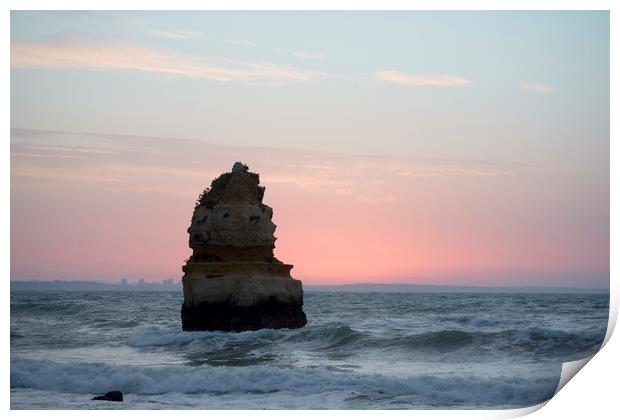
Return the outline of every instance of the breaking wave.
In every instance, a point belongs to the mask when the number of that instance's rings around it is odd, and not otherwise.
[[[384,399],[413,396],[430,404],[451,405],[466,403],[486,405],[503,404],[518,406],[529,406],[551,399],[557,384],[557,379],[545,378],[503,377],[495,378],[462,375],[438,376],[421,375],[403,378],[371,374],[364,374],[324,367],[288,368],[259,366],[239,368],[202,366],[198,367],[180,366],[168,366],[152,367],[114,365],[102,363],[61,363],[37,360],[11,360],[11,387],[84,394],[94,394],[116,389],[125,393],[145,395],[158,395],[170,393],[197,394],[248,394],[281,393],[305,395],[344,391],[349,394],[371,399],[378,398]]]
[[[128,342],[131,346],[136,347],[162,346],[181,345],[188,344],[196,340],[206,336],[210,333],[196,332],[181,332],[165,331],[158,327],[147,327],[139,328],[129,337]]]
[[[309,326],[300,330],[266,330],[237,333],[215,332],[184,332],[176,330],[167,330],[157,327],[144,327],[136,329],[128,339],[128,344],[133,347],[150,347],[185,346],[199,343],[205,349],[218,349],[233,345],[251,345],[255,347],[281,345],[291,345],[301,347],[311,351],[336,351],[374,349],[399,350],[404,352],[419,351],[451,352],[470,348],[476,351],[547,355],[580,354],[584,357],[595,352],[602,343],[603,334],[599,331],[570,332],[535,327],[531,328],[491,331],[449,329],[417,333],[395,332],[387,336],[375,335],[366,331],[357,331],[348,326],[328,324],[321,326]]]

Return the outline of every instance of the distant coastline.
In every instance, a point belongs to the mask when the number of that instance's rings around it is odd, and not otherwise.
[[[153,283],[149,282],[124,284],[120,283],[109,283],[97,281],[83,280],[55,280],[51,281],[39,280],[11,280],[11,291],[141,291],[153,290],[162,291],[172,291],[176,290],[181,291],[183,285],[179,282]]]
[[[414,292],[421,293],[538,293],[609,294],[609,288],[550,287],[540,286],[525,286],[521,287],[509,286],[469,286],[447,285],[432,285],[397,283],[357,283],[355,284],[329,285],[316,285],[308,284],[304,286],[305,291],[318,292],[349,292],[410,293]],[[11,291],[178,291],[182,291],[182,282],[163,282],[159,283],[149,282],[123,284],[84,280],[55,280],[51,281],[37,280],[12,280],[10,283]]]

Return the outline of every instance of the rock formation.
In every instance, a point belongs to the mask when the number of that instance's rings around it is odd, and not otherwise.
[[[217,330],[232,331],[255,330],[263,328],[297,328],[306,325],[306,316],[302,310],[303,294],[301,281],[291,278],[290,273],[293,265],[284,264],[274,257],[275,240],[274,233],[276,227],[272,221],[272,208],[262,203],[264,187],[259,186],[259,175],[248,171],[247,166],[237,161],[229,173],[222,174],[199,196],[188,231],[189,235],[189,246],[194,252],[183,267],[183,280],[184,302],[181,310],[183,330]]]
[[[119,402],[123,402],[123,395],[121,391],[110,391],[106,393],[106,394],[98,396],[93,397],[92,400],[112,401]]]

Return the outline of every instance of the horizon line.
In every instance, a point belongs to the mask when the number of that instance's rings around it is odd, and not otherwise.
[[[403,283],[379,283],[375,282],[359,283],[342,283],[336,284],[314,283],[304,283],[302,285],[312,287],[341,287],[364,286],[407,286],[426,287],[449,288],[475,288],[496,289],[500,288],[509,289],[524,289],[528,288],[539,289],[559,289],[610,290],[610,287],[605,287],[563,286],[529,285],[470,285],[448,284]],[[68,280],[58,279],[50,280],[28,279],[15,280],[11,279],[10,283],[89,283],[110,286],[159,285],[164,285],[163,281],[168,279],[163,279],[157,282],[149,281],[145,281],[142,283],[136,282],[124,284],[117,282],[108,282],[97,280]],[[173,280],[172,285],[182,284],[182,280],[176,281]]]

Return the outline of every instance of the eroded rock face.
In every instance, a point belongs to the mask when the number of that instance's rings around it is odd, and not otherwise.
[[[265,188],[260,186],[258,174],[249,172],[246,165],[236,162],[230,173],[224,173],[212,182],[211,187],[200,195],[188,230],[190,247],[194,252],[183,268],[184,303],[182,309],[183,330],[226,330],[231,331],[254,330],[264,328],[297,328],[306,324],[306,317],[303,311],[303,292],[301,282],[291,278],[290,271],[293,266],[281,263],[274,256],[276,226],[272,222],[273,209],[262,203]]]

